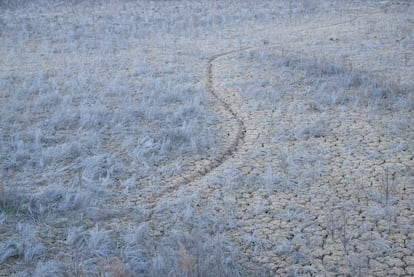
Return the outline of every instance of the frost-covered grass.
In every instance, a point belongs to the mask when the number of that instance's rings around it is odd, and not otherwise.
[[[170,2],[127,2],[90,1],[57,3],[50,1],[21,2],[1,1],[1,50],[2,67],[0,78],[1,108],[0,117],[1,225],[1,263],[6,275],[12,271],[23,275],[32,274],[36,276],[59,275],[68,272],[77,275],[99,275],[100,264],[114,276],[129,272],[140,275],[200,275],[203,271],[213,275],[231,275],[239,270],[231,247],[223,247],[221,238],[204,233],[167,235],[161,242],[150,237],[144,223],[147,213],[145,199],[150,199],[178,176],[192,170],[197,161],[219,154],[221,135],[216,126],[219,120],[208,108],[211,100],[205,89],[203,81],[206,65],[202,58],[208,58],[210,50],[201,50],[185,37],[202,37],[205,29],[214,29],[227,21],[234,26],[245,20],[254,20],[254,15],[247,14],[248,4],[243,7],[224,2],[225,10],[220,10],[223,4]],[[118,220],[118,230],[108,227],[98,227],[109,219]],[[132,205],[122,200],[131,196],[145,200]],[[134,218],[133,223],[119,219],[126,215]]]
[[[273,217],[288,222],[295,232],[288,238],[264,237],[259,228],[250,234],[242,230],[247,225],[239,211],[244,202],[238,196],[247,188],[264,195],[264,199],[253,199],[243,213],[259,216],[273,212],[269,198],[280,193],[301,193],[327,176],[327,157],[333,157],[332,149],[320,147],[318,140],[335,137],[338,122],[352,120],[347,114],[364,110],[369,119],[376,120],[378,111],[413,113],[414,101],[409,70],[412,66],[412,30],[404,17],[390,25],[388,31],[396,35],[400,46],[374,60],[369,52],[382,47],[378,41],[343,51],[341,56],[329,47],[322,32],[298,35],[294,27],[319,22],[348,22],[359,9],[388,8],[372,2],[358,1],[232,1],[36,1],[0,1],[0,227],[0,275],[37,276],[268,276],[268,268],[251,258],[268,252],[285,257],[286,266],[293,275],[321,272],[312,266],[314,246],[323,242],[327,231],[331,239],[340,241],[352,268],[366,269],[365,252],[349,250],[349,246],[358,247],[362,240],[353,238],[347,220],[359,212],[355,206],[326,205],[324,228],[316,235],[307,232],[313,225],[314,215],[297,203],[289,203]],[[266,130],[264,142],[281,147],[253,151],[246,154],[246,161],[267,158],[265,165],[246,172],[234,165],[224,168],[221,175],[208,176],[202,189],[167,198],[172,187],[192,186],[186,177],[206,165],[203,161],[216,159],[226,153],[228,123],[216,107],[222,105],[207,90],[208,61],[215,55],[252,46],[257,48],[232,54],[217,60],[233,59],[227,64],[227,72],[214,71],[217,84],[233,87],[245,98],[252,113],[269,109],[285,115],[286,125],[279,124],[280,116],[266,119],[273,127]],[[364,198],[371,203],[367,215],[379,222],[386,220],[388,234],[396,228],[392,220],[398,215],[393,179],[387,175],[379,187],[364,188]],[[412,147],[400,134],[409,132],[412,120],[397,117],[382,130],[394,139],[393,151],[412,151]],[[378,256],[391,256],[392,248],[385,238],[372,233],[369,244],[360,244]],[[382,63],[392,66],[377,68],[379,73],[386,73],[392,80],[385,80],[368,68],[353,68],[352,64],[365,63],[364,56],[375,66]],[[360,148],[356,141],[346,146],[349,152],[362,151],[370,159],[382,159],[384,154]],[[300,96],[307,101],[300,106],[286,105],[293,96],[291,88],[300,88]],[[374,22],[366,27],[367,34],[380,32],[382,24]],[[297,49],[277,48],[280,38],[289,40]],[[332,120],[324,115],[336,110],[339,118]],[[352,40],[352,34],[344,33],[340,39],[346,41]],[[294,148],[282,148],[293,140],[298,142]],[[218,189],[204,199],[210,186]],[[325,49],[326,58],[315,54]],[[355,57],[351,55],[362,49],[366,51]],[[389,38],[385,35],[377,39],[388,42]],[[299,119],[288,114],[304,114]],[[394,69],[401,64],[401,75]],[[357,265],[358,254],[364,264]]]

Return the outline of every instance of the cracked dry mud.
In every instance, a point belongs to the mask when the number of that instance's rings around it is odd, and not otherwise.
[[[393,276],[406,276],[414,274],[413,234],[412,227],[414,218],[413,203],[413,119],[412,110],[391,111],[384,109],[364,109],[358,106],[347,109],[317,103],[309,96],[316,85],[302,82],[300,70],[285,68],[277,73],[266,71],[265,60],[257,64],[247,57],[267,52],[282,59],[286,53],[278,49],[279,45],[274,46],[266,45],[225,52],[212,57],[208,63],[207,89],[215,97],[222,108],[213,107],[218,115],[228,119],[228,134],[227,151],[191,176],[188,182],[178,181],[171,190],[161,194],[152,205],[153,210],[149,220],[158,231],[155,236],[163,235],[173,226],[177,228],[179,221],[165,225],[173,215],[168,207],[174,205],[190,207],[197,217],[206,218],[212,214],[223,218],[223,226],[218,226],[218,232],[226,230],[245,256],[244,267],[253,272],[257,265],[267,269],[270,274],[282,275],[291,274],[321,274]],[[258,104],[243,85],[249,80],[254,80],[254,76],[260,75],[262,79],[279,77],[273,82],[289,83],[285,92],[280,84],[273,91],[281,90],[275,105]],[[346,23],[297,28],[301,33],[330,31],[342,25],[344,32],[354,26],[355,18]],[[187,196],[189,200],[186,204],[175,200]],[[403,123],[405,128],[393,130],[393,126]],[[225,219],[229,216],[236,220],[231,223]],[[299,52],[304,45],[296,44]],[[328,57],[333,54],[329,51],[324,54]],[[355,64],[361,57],[355,56]]]
[[[293,175],[269,190],[252,188],[242,188],[235,194],[225,196],[236,204],[236,213],[242,223],[233,233],[252,260],[268,266],[273,272],[283,275],[299,269],[298,273],[327,272],[343,274],[354,274],[367,273],[375,275],[400,275],[409,274],[409,265],[401,261],[411,252],[407,247],[411,240],[410,236],[413,217],[411,208],[413,199],[412,194],[406,190],[412,186],[412,152],[392,150],[396,137],[383,137],[384,127],[396,117],[408,118],[409,114],[390,114],[386,112],[369,116],[358,111],[312,110],[306,96],[298,90],[289,92],[278,104],[286,104],[296,112],[289,113],[289,109],[260,110],[248,113],[248,104],[238,108],[247,112],[240,112],[246,125],[246,144],[242,148],[251,153],[256,150],[257,155],[248,155],[230,163],[238,169],[242,176],[262,176],[269,164],[275,177],[283,171]],[[398,177],[398,186],[393,193],[392,222],[384,216],[375,217],[373,209],[388,209],[382,201],[373,196],[381,193],[384,183],[392,180],[382,180],[385,168],[390,168]],[[320,136],[296,136],[295,129],[303,124],[316,128],[313,124],[321,120],[327,121],[327,133]],[[282,123],[284,133],[270,134],[266,126]],[[409,131],[398,136],[413,139]],[[379,245],[379,239],[384,239],[384,250]],[[248,78],[247,74],[238,80]]]

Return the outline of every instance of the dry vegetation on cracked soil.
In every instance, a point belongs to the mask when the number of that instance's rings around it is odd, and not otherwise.
[[[0,1],[0,276],[414,276],[414,5],[409,1],[234,1],[37,1]]]

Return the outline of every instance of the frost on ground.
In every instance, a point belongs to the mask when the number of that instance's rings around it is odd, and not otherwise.
[[[324,275],[414,275],[413,201],[414,165],[413,23],[414,7],[409,1],[267,1],[121,1],[70,1],[64,3],[39,0],[30,3],[23,1],[1,1],[0,6],[0,238],[0,276],[30,276],[225,276]]]

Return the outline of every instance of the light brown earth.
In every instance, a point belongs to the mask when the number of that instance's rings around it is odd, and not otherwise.
[[[205,176],[202,168],[189,183],[176,182],[171,191],[162,194],[153,201],[158,209],[151,218],[151,224],[161,226],[170,215],[162,207],[186,195],[192,196],[191,208],[201,217],[207,213],[227,218],[229,213],[237,220],[230,234],[247,257],[246,268],[260,264],[274,274],[282,276],[288,274],[406,276],[413,275],[413,242],[414,204],[413,169],[414,123],[413,110],[392,111],[355,108],[342,110],[338,107],[323,107],[307,96],[315,88],[305,83],[283,79],[283,72],[271,72],[249,65],[245,57],[266,51],[280,56],[293,55],[322,61],[352,64],[352,70],[374,78],[398,89],[406,86],[409,99],[413,100],[413,44],[405,49],[398,43],[398,11],[373,10],[366,13],[353,13],[342,19],[297,26],[282,30],[264,25],[261,30],[268,39],[261,45],[248,45],[244,48],[217,54],[209,61],[206,82],[210,91],[226,109],[213,108],[220,117],[228,118],[228,125],[221,128],[228,133],[229,140],[225,144],[229,152],[208,164]],[[272,80],[277,89],[284,90],[280,99],[273,108],[257,108],[254,100],[245,96],[246,92],[241,84],[258,76],[263,80]],[[294,176],[288,176],[292,189],[285,183],[268,189],[262,184],[243,186],[243,179],[261,176],[270,170],[272,174],[289,171],[292,166]],[[327,125],[326,135],[297,136],[297,126],[317,127],[319,121]],[[241,180],[231,180],[231,188],[225,187],[226,176],[231,170],[239,172]],[[376,198],[384,197],[387,183],[392,187],[389,192],[392,201],[388,204]],[[211,178],[222,178],[212,184]],[[372,215],[380,209],[384,214]],[[375,30],[368,30],[375,21]],[[392,129],[401,123],[402,128]],[[338,62],[338,52],[343,60]]]

